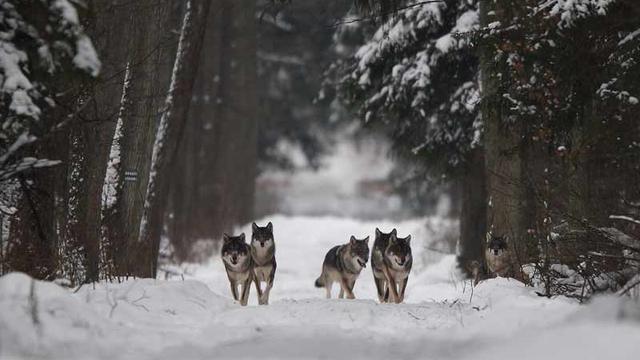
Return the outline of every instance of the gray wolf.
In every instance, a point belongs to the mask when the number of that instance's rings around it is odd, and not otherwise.
[[[245,241],[245,233],[238,236],[230,236],[225,233],[223,236],[223,245],[221,251],[222,258],[230,284],[233,298],[243,306],[247,305],[251,282],[253,279],[253,265],[250,251],[250,247]],[[237,286],[241,287],[240,294]]]
[[[495,236],[489,232],[486,235],[485,260],[486,266],[490,275],[495,276],[511,276],[511,267],[508,249],[508,239],[503,236]]]
[[[353,288],[358,277],[363,268],[365,268],[369,257],[369,249],[368,245],[369,237],[360,240],[352,236],[347,244],[335,246],[328,251],[323,262],[321,275],[315,282],[315,286],[319,288],[324,287],[326,290],[326,298],[330,299],[333,282],[337,282],[340,286],[339,298],[343,298],[345,294],[347,299],[355,299]]]
[[[383,303],[391,301],[397,303],[403,303],[408,279],[412,266],[412,256],[410,244],[411,234],[405,238],[398,238],[396,228],[389,233],[383,233],[376,227],[376,236],[373,247],[372,256],[372,268],[379,301]]]
[[[277,266],[275,256],[275,246],[273,232],[273,226],[270,221],[265,227],[260,227],[254,222],[252,226],[251,255],[253,263],[253,272],[255,285],[258,296],[258,301],[260,305],[264,305],[268,304],[270,291],[273,285],[276,268]],[[266,283],[264,291],[261,288],[261,282]]]

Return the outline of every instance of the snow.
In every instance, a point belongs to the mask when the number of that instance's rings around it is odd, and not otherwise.
[[[478,28],[479,22],[479,15],[477,11],[473,10],[469,10],[461,15],[457,20],[454,28],[447,34],[438,39],[435,44],[436,48],[440,50],[443,53],[447,53],[451,51],[456,45],[458,41],[456,40],[454,35],[459,35],[473,30]]]
[[[261,219],[257,222],[273,221],[277,248],[278,268],[270,306],[255,306],[255,291],[248,307],[241,307],[230,299],[227,281],[220,259],[216,256],[206,263],[183,265],[184,279],[163,280],[143,279],[85,285],[76,292],[48,282],[35,281],[23,274],[11,273],[0,278],[0,358],[107,359],[313,359],[368,359],[385,358],[420,359],[537,359],[551,357],[560,359],[635,359],[640,348],[640,306],[629,299],[613,297],[596,298],[590,305],[580,305],[575,301],[560,297],[550,299],[537,296],[534,290],[515,281],[502,278],[484,281],[471,291],[470,284],[459,279],[454,256],[428,250],[441,235],[447,220],[439,218],[372,222],[332,217],[290,217],[282,215]],[[375,300],[370,268],[365,269],[355,288],[356,300],[323,300],[324,292],[312,286],[320,270],[322,256],[331,246],[347,241],[349,235],[372,235],[376,225],[386,232],[395,226],[401,235],[412,233],[415,264],[408,286],[406,304],[378,304]],[[249,224],[237,230],[248,232]]]
[[[119,172],[121,160],[121,151],[120,144],[123,134],[123,119],[129,100],[129,91],[131,84],[131,69],[130,62],[127,62],[123,83],[122,93],[120,101],[120,105],[115,129],[110,148],[109,158],[105,175],[105,179],[103,183],[102,202],[103,209],[108,209],[113,207],[117,199],[118,184],[120,176]]]
[[[551,7],[549,12],[552,16],[556,16],[560,18],[559,25],[561,27],[569,27],[573,25],[576,20],[589,16],[601,15],[605,15],[608,7],[619,0],[549,0],[541,3],[540,8]]]
[[[67,0],[57,0],[52,3],[51,8],[59,12],[63,20],[68,23],[72,25],[79,25],[79,19],[77,11],[73,5]]]
[[[11,94],[12,98],[9,108],[18,115],[25,115],[36,119],[40,117],[41,112],[40,108],[36,105],[28,94],[28,91],[34,87],[23,71],[22,65],[27,62],[28,58],[24,52],[19,50],[10,42],[6,41],[0,36],[0,92],[4,93]]]
[[[101,63],[99,59],[96,51],[91,41],[88,36],[80,36],[76,43],[76,53],[73,60],[74,65],[79,69],[85,71],[94,77],[98,76],[101,67]]]
[[[622,46],[630,42],[640,35],[640,29],[637,29],[626,36],[621,40],[619,41],[618,46]]]

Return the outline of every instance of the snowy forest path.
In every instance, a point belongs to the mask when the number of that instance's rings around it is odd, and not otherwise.
[[[404,359],[495,359],[495,353],[503,353],[498,358],[519,357],[540,359],[545,353],[543,346],[527,355],[521,353],[527,342],[545,329],[561,324],[580,307],[573,300],[540,298],[534,291],[513,280],[499,279],[484,282],[472,291],[469,282],[460,278],[454,255],[447,255],[446,236],[455,236],[456,221],[435,217],[403,221],[366,221],[333,217],[298,217],[276,216],[258,221],[258,226],[273,222],[278,266],[270,306],[258,306],[255,293],[251,293],[249,307],[233,307],[214,316],[198,338],[183,345],[162,351],[167,360],[184,353],[188,357],[296,359],[312,358],[329,359],[399,358]],[[331,247],[345,243],[351,235],[361,238],[370,235],[372,245],[376,226],[386,233],[395,227],[401,237],[411,234],[414,263],[404,304],[378,304],[370,266],[363,270],[354,289],[357,300],[335,299],[339,287],[334,283],[333,299],[324,300],[324,290],[312,286],[319,273],[324,256]],[[184,267],[187,277],[204,282],[213,291],[231,300],[225,272],[218,255],[205,264]],[[518,341],[504,348],[504,339],[517,335]],[[250,225],[236,231],[243,231],[250,237]],[[552,335],[539,341],[554,341]]]
[[[455,222],[437,217],[399,222],[369,222],[350,219],[276,216],[259,222],[273,221],[277,246],[278,268],[270,306],[258,306],[253,292],[249,306],[243,307],[233,302],[220,258],[216,254],[208,263],[184,265],[185,280],[130,279],[122,282],[101,282],[72,291],[46,281],[34,281],[25,274],[13,273],[0,277],[0,359],[42,358],[47,359],[347,359],[537,359],[550,357],[560,359],[635,359],[639,350],[640,327],[636,321],[619,321],[625,304],[613,297],[605,298],[587,306],[580,306],[575,300],[559,297],[550,299],[538,296],[533,289],[513,280],[501,278],[484,281],[473,289],[457,276],[455,256],[444,254],[438,241]],[[361,237],[373,234],[376,226],[385,232],[396,226],[400,235],[411,234],[415,263],[404,304],[381,304],[377,302],[370,268],[365,269],[355,287],[356,300],[324,299],[324,291],[313,286],[326,251],[332,246],[346,242],[351,234]],[[628,316],[640,320],[640,313]]]

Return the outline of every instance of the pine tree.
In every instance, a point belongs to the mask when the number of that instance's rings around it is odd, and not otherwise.
[[[25,271],[40,278],[51,278],[58,275],[60,256],[56,247],[59,234],[57,230],[64,217],[61,207],[67,194],[64,179],[65,167],[50,168],[67,158],[68,128],[77,121],[85,103],[76,100],[82,95],[82,87],[76,85],[84,78],[97,76],[101,66],[92,43],[81,24],[78,8],[68,0],[31,2],[7,1],[0,3],[0,105],[0,116],[2,123],[0,134],[0,194],[3,216],[9,216],[10,223],[8,239],[2,252],[10,263],[9,269]],[[77,253],[85,253],[80,247]]]

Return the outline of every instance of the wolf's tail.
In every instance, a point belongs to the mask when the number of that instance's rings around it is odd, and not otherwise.
[[[315,282],[315,287],[320,288],[324,287],[325,285],[323,276],[318,277]]]

